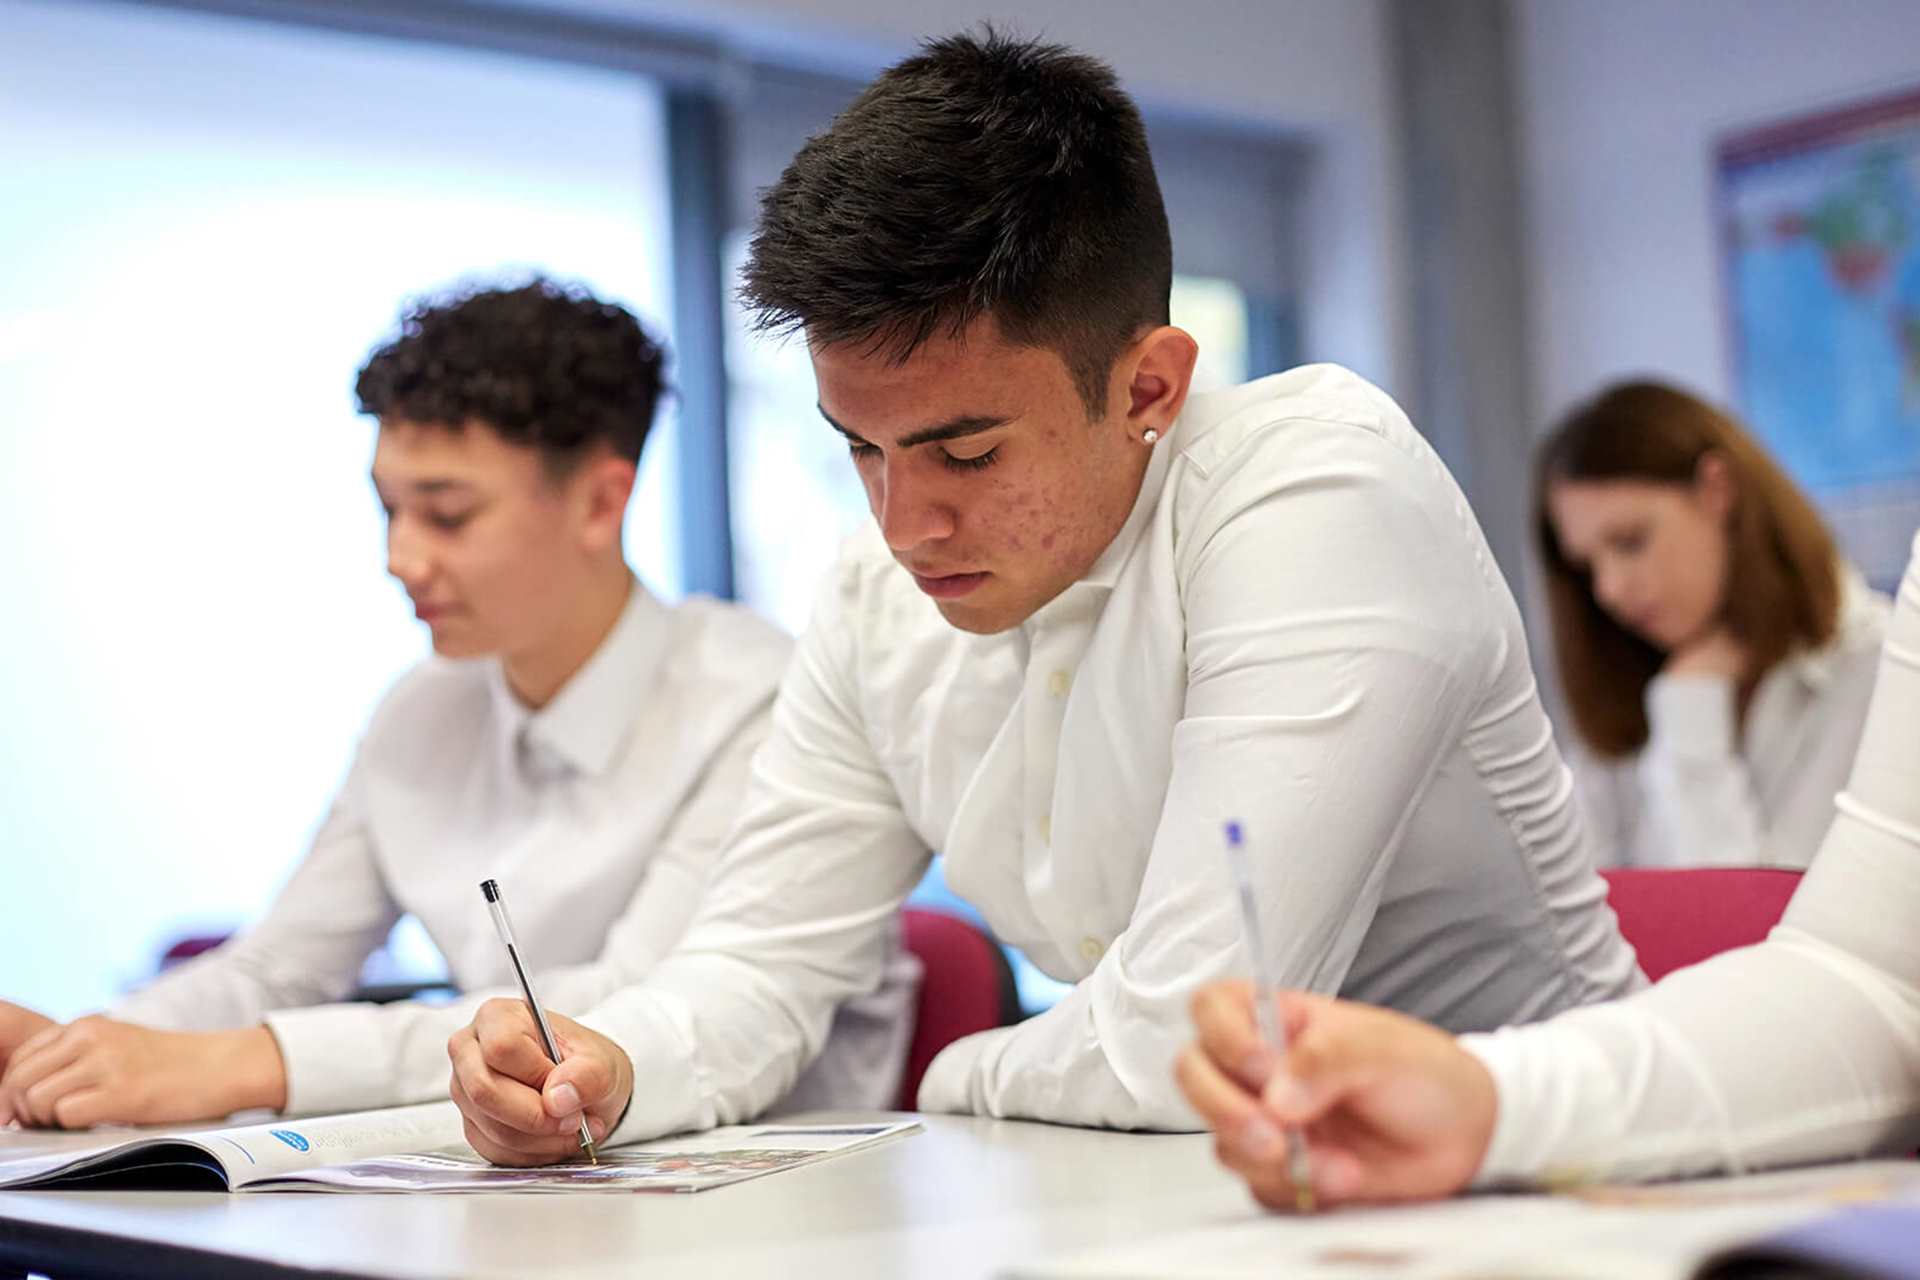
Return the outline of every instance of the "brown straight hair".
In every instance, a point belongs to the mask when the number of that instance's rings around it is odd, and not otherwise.
[[[1637,751],[1648,741],[1645,690],[1667,655],[1610,617],[1595,599],[1589,574],[1565,560],[1548,512],[1548,490],[1556,482],[1633,481],[1691,486],[1702,459],[1712,452],[1724,459],[1736,490],[1728,520],[1729,556],[1720,617],[1753,657],[1752,681],[1797,648],[1827,644],[1837,629],[1842,582],[1834,540],[1812,504],[1760,445],[1728,415],[1693,395],[1657,382],[1616,383],[1570,413],[1539,446],[1536,455],[1533,520],[1536,543],[1545,571],[1554,648],[1563,689],[1579,735],[1597,755],[1616,758]]]

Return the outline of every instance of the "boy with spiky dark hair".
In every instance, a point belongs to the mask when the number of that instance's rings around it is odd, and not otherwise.
[[[1249,968],[1221,833],[1231,819],[1246,830],[1270,971],[1286,984],[1391,1004],[1455,1029],[1497,1026],[1627,992],[1642,980],[1608,909],[1530,673],[1518,613],[1457,486],[1390,398],[1342,368],[1315,365],[1190,399],[1195,339],[1167,322],[1172,249],[1140,116],[1107,67],[1067,49],[987,33],[939,39],[885,73],[800,153],[764,198],[743,292],[765,327],[805,336],[826,424],[845,439],[875,518],[823,589],[703,919],[564,1066],[550,1071],[524,1053],[526,1011],[497,1001],[453,1044],[454,1092],[493,1159],[525,1164],[565,1154],[565,1089],[631,1137],[741,1118],[779,1094],[821,1042],[833,1002],[869,981],[888,916],[939,848],[951,887],[1072,992],[1039,1017],[957,1041],[934,1060],[919,1091],[921,1107],[1126,1128],[1198,1128],[1171,1075],[1190,993],[1209,978]]]
[[[210,1119],[252,1106],[311,1112],[369,1108],[445,1096],[447,1040],[484,997],[516,982],[476,887],[491,876],[512,886],[518,938],[539,965],[542,997],[590,1023],[603,1000],[641,977],[685,930],[738,804],[791,642],[741,608],[701,600],[668,607],[639,585],[623,559],[623,520],[662,383],[664,353],[628,311],[573,288],[538,280],[520,287],[469,290],[418,304],[358,375],[359,407],[379,421],[371,479],[388,519],[388,566],[430,632],[436,656],[407,673],[377,708],[341,792],[301,863],[260,924],[98,1015],[64,1026],[0,1001],[0,1120],[70,1127]],[[845,1011],[836,1043],[800,1095],[805,1102],[873,1107],[893,1105],[909,1027],[910,971]],[[403,911],[419,918],[468,996],[451,1005],[339,1003]]]

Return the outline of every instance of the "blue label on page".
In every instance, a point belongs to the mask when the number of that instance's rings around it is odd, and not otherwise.
[[[281,1129],[270,1130],[271,1135],[297,1151],[305,1152],[309,1150],[310,1145],[307,1139],[296,1131]]]

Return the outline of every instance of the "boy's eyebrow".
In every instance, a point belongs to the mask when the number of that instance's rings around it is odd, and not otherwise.
[[[905,449],[928,443],[962,438],[981,433],[1006,425],[1011,419],[1005,416],[970,414],[961,416],[908,433],[898,441],[896,447]],[[869,443],[833,418],[822,406],[816,406],[824,420],[851,442],[860,444]]]
[[[446,493],[467,490],[473,488],[469,481],[448,477],[436,477],[417,481],[411,481],[399,486],[417,493],[426,494]],[[369,478],[377,492],[383,492],[381,483],[378,477],[370,473]]]

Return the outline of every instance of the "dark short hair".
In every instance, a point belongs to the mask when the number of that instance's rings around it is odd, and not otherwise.
[[[1104,413],[1111,364],[1143,326],[1167,323],[1172,273],[1172,241],[1140,114],[1108,65],[1057,45],[1015,40],[988,28],[925,42],[919,53],[884,72],[824,132],[810,139],[763,198],[740,293],[761,331],[801,330],[817,346],[859,342],[902,362],[938,332],[956,333],[989,314],[1009,341],[1058,351],[1091,415]]]
[[[1541,443],[1536,454],[1533,527],[1545,575],[1556,663],[1576,729],[1595,755],[1615,759],[1644,747],[1650,733],[1643,695],[1667,656],[1605,612],[1594,596],[1589,571],[1576,567],[1563,555],[1547,504],[1554,483],[1626,481],[1678,485],[1694,484],[1701,460],[1712,452],[1725,460],[1737,490],[1728,526],[1729,551],[1723,608],[1724,622],[1752,654],[1755,678],[1797,648],[1825,645],[1837,630],[1842,588],[1838,548],[1813,504],[1753,437],[1728,414],[1685,391],[1649,380],[1614,384],[1571,411]]]
[[[549,464],[563,470],[594,443],[604,441],[618,456],[638,461],[662,388],[665,353],[629,311],[577,288],[538,278],[516,288],[480,287],[414,300],[402,317],[399,336],[374,350],[356,376],[359,410],[385,421],[405,421],[463,429],[468,422],[480,421],[511,442],[539,449]]]

